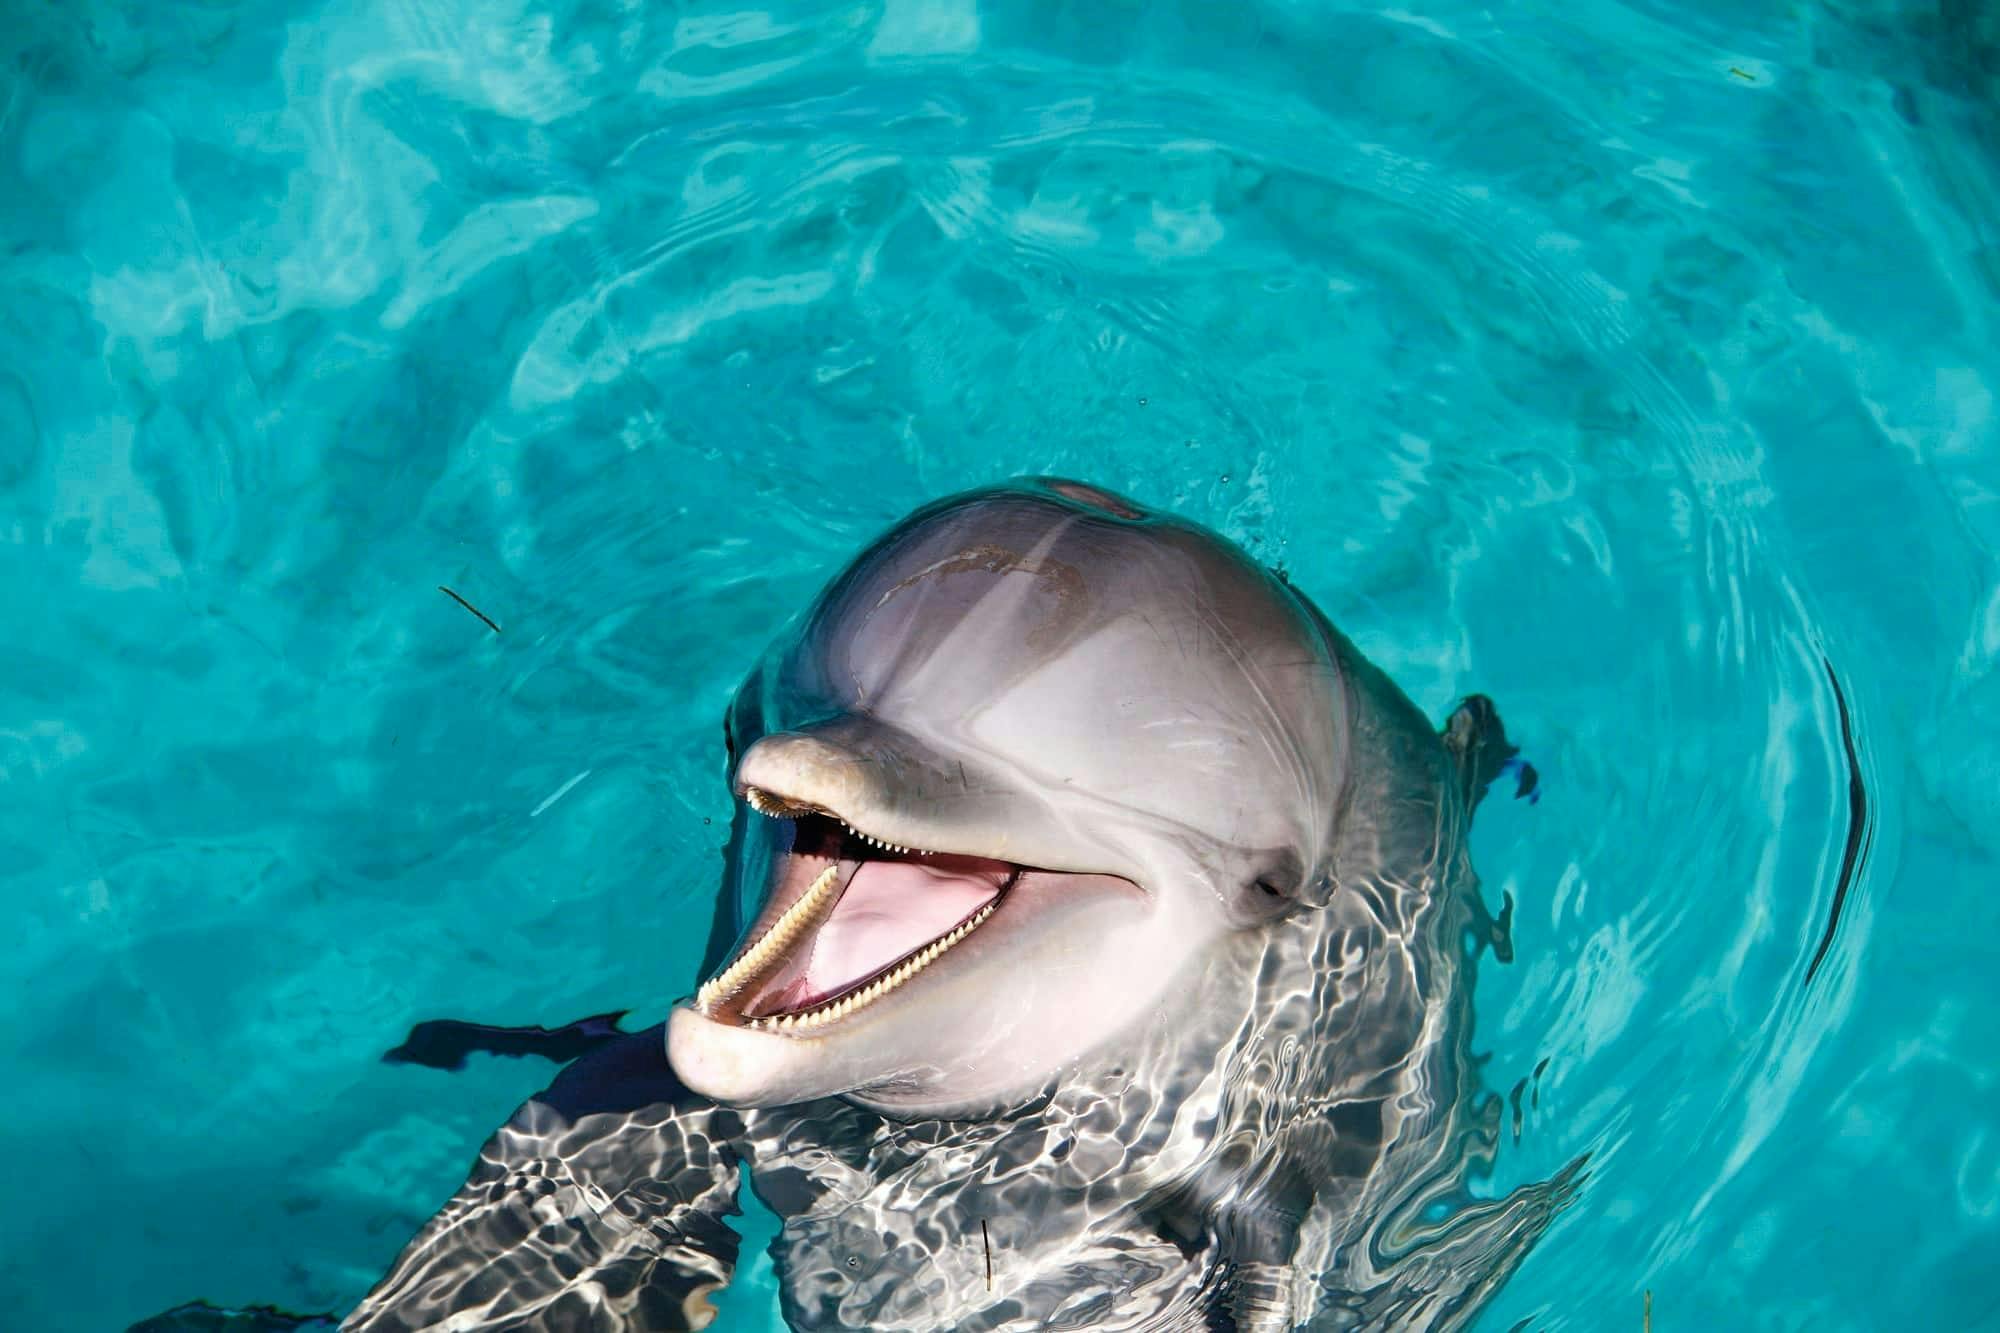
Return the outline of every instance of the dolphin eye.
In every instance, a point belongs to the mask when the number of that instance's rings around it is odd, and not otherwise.
[[[1268,923],[1290,915],[1298,905],[1289,886],[1297,882],[1286,877],[1282,868],[1270,867],[1256,874],[1245,888],[1237,909],[1244,924]]]
[[[729,765],[733,766],[737,758],[737,750],[733,728],[732,710],[726,710],[723,719],[723,737]]]
[[[1305,871],[1294,853],[1281,851],[1274,854],[1260,866],[1252,881],[1252,889],[1256,896],[1268,904],[1277,901],[1288,901],[1299,898]]]

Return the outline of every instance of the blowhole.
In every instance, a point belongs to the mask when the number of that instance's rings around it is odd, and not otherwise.
[[[1111,516],[1125,520],[1140,520],[1146,517],[1145,512],[1127,500],[1110,492],[1083,483],[1060,479],[1049,479],[1045,483],[1051,491],[1073,502],[1091,507]]]

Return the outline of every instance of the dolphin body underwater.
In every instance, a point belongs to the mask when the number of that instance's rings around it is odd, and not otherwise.
[[[1475,695],[1439,731],[1298,592],[1213,532],[1077,482],[1036,479],[948,498],[914,513],[861,553],[763,659],[736,695],[726,723],[736,814],[705,979],[661,1027],[622,1037],[569,1066],[488,1141],[470,1178],[342,1327],[352,1333],[416,1329],[672,1330],[704,1327],[738,1257],[732,1215],[741,1172],[784,1224],[772,1251],[788,1325],[813,1330],[1449,1328],[1465,1325],[1567,1199],[1567,1175],[1490,1200],[1466,1192],[1466,1163],[1498,1140],[1498,1098],[1472,1109],[1470,962],[1492,931],[1465,853],[1472,807],[1512,753],[1490,703]]]

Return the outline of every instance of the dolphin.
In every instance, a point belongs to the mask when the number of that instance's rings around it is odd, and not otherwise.
[[[1497,1199],[1473,1197],[1466,1175],[1497,1143],[1498,1100],[1480,1099],[1469,1056],[1471,969],[1478,942],[1495,937],[1465,851],[1472,809],[1514,753],[1490,701],[1474,695],[1439,730],[1295,588],[1214,532],[1084,482],[1034,477],[945,499],[910,514],[840,572],[749,673],[724,720],[735,815],[707,965],[665,1024],[584,1055],[493,1136],[467,1182],[342,1327],[355,1333],[427,1328],[661,1330],[705,1327],[738,1259],[732,1215],[742,1177],[784,1222],[772,1249],[784,1319],[796,1330],[1455,1328],[1468,1322],[1575,1190],[1575,1168]]]

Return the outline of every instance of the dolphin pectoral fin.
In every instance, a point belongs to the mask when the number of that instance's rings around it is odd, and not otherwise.
[[[466,1184],[406,1247],[388,1274],[341,1326],[345,1333],[393,1333],[445,1325],[462,1330],[678,1330],[705,1328],[717,1315],[708,1298],[729,1282],[741,1242],[724,1218],[735,1213],[743,1126],[741,1114],[709,1103],[681,1086],[666,1065],[660,1027],[607,1045],[569,1067],[548,1091],[527,1102],[485,1145]]]
[[[1144,1213],[1163,1239],[1175,1245],[1185,1258],[1207,1270],[1199,1305],[1201,1328],[1247,1333],[1281,1333],[1294,1327],[1294,1264],[1302,1224],[1315,1203],[1316,1185],[1304,1162],[1289,1152],[1208,1166],[1151,1201]]]
[[[1298,1313],[1312,1327],[1462,1330],[1476,1318],[1488,1298],[1512,1276],[1556,1218],[1575,1201],[1586,1179],[1587,1153],[1569,1161],[1549,1179],[1522,1184],[1497,1199],[1463,1199],[1448,1217],[1421,1221],[1415,1214],[1426,1202],[1421,1191],[1411,1196],[1417,1205],[1404,1215],[1381,1219],[1367,1243],[1405,1274],[1398,1282],[1349,1287],[1340,1279],[1321,1279],[1316,1310]]]
[[[1227,1323],[1223,1325],[1237,1333],[1288,1333],[1294,1326],[1291,1304],[1291,1271],[1289,1266],[1248,1262],[1233,1269],[1227,1280]]]
[[[1495,705],[1486,695],[1469,695],[1448,719],[1441,737],[1453,764],[1463,808],[1470,814],[1485,796],[1491,783],[1510,771],[1516,777],[1516,798],[1538,799],[1536,770],[1518,758],[1519,748],[1509,741]],[[1513,899],[1505,894],[1498,915],[1492,913],[1477,893],[1470,895],[1471,933],[1478,943],[1491,947],[1498,963],[1509,963],[1513,957],[1511,934]]]
[[[1495,704],[1485,695],[1468,695],[1446,722],[1441,736],[1458,776],[1459,792],[1467,811],[1474,809],[1497,778],[1512,771],[1517,777],[1516,797],[1536,798],[1536,777],[1533,767],[1518,760],[1519,749],[1509,741]]]

